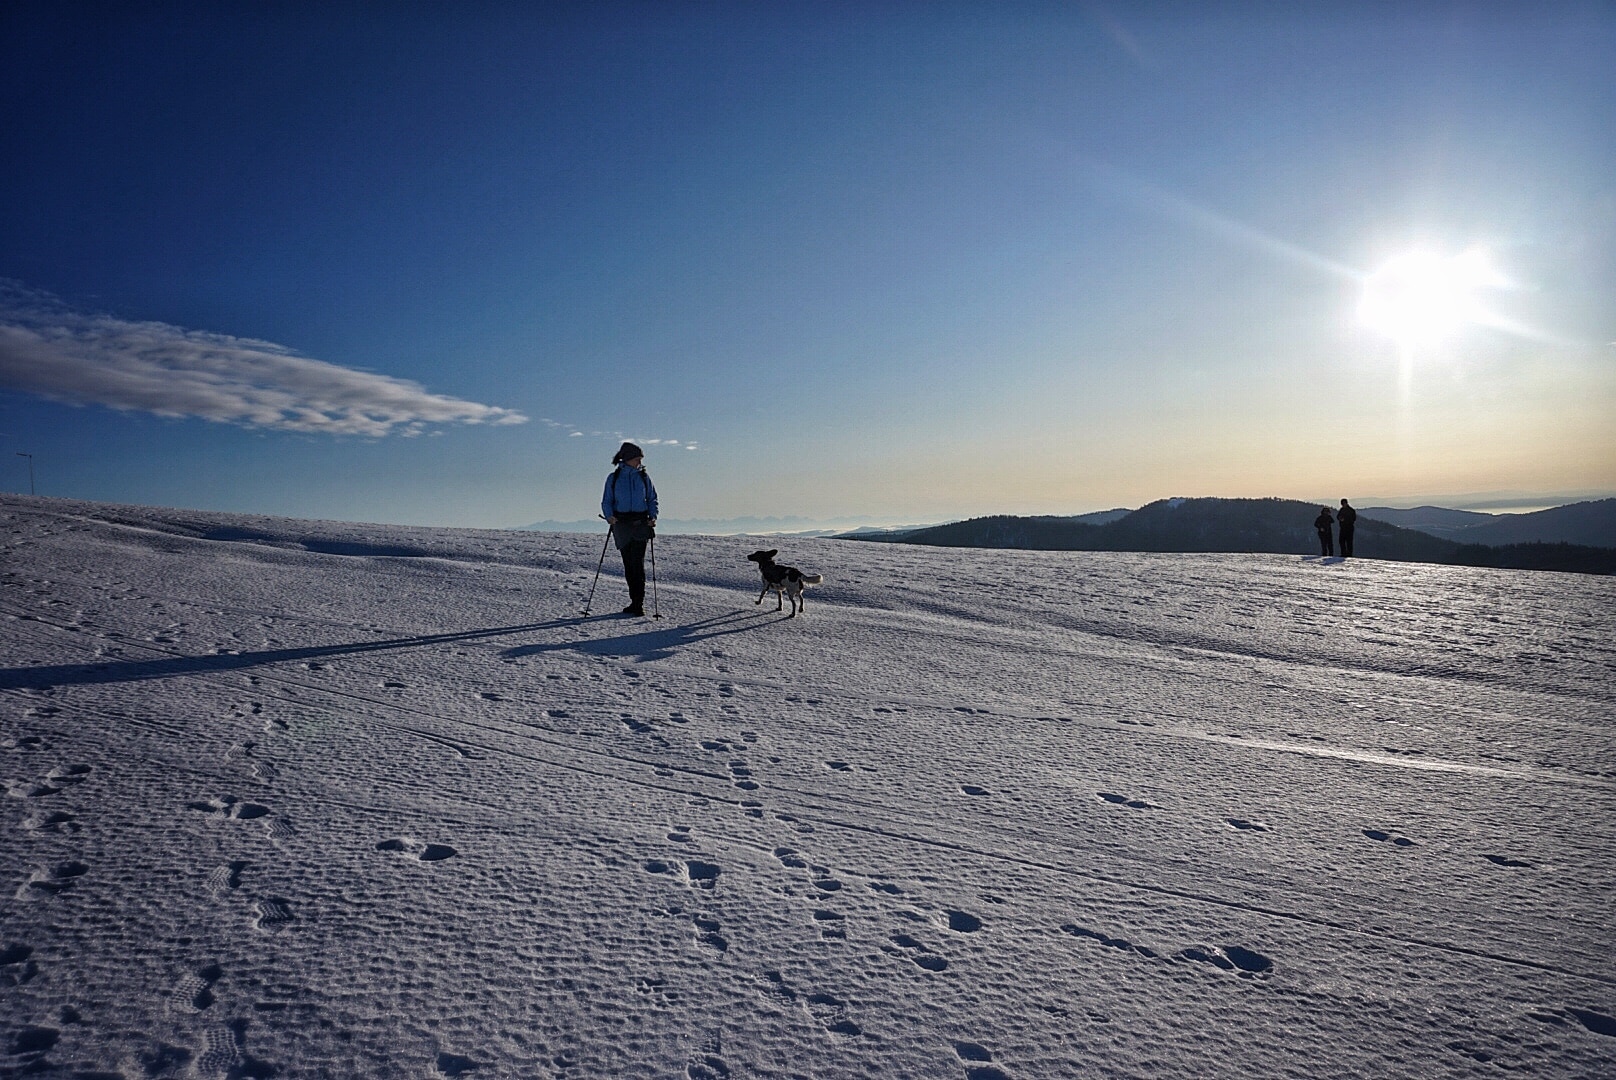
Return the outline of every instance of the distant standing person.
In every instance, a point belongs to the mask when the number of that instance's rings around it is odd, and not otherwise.
[[[643,466],[643,450],[633,442],[624,442],[611,460],[615,468],[606,480],[602,501],[602,514],[611,526],[616,545],[621,554],[631,602],[622,612],[628,616],[644,616],[645,558],[648,543],[653,538],[658,512],[658,497],[655,487]]]
[[[1314,524],[1321,544],[1321,554],[1326,557],[1333,556],[1332,527],[1334,520],[1328,507],[1322,507],[1319,515],[1315,520]]]
[[[1355,509],[1350,506],[1348,500],[1343,498],[1336,518],[1339,528],[1339,540],[1340,554],[1344,558],[1353,556],[1353,543],[1355,524],[1357,515]]]

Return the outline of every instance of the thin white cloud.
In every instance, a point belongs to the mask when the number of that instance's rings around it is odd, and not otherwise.
[[[0,280],[0,384],[73,405],[97,405],[170,417],[190,417],[260,429],[356,436],[421,435],[434,424],[522,424],[528,419],[518,411],[432,394],[416,382],[365,372],[301,356],[276,343],[77,311],[51,296]]]

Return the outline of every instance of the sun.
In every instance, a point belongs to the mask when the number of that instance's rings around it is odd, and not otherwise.
[[[1482,306],[1480,295],[1507,284],[1483,248],[1473,247],[1457,255],[1444,255],[1425,250],[1408,251],[1387,261],[1365,279],[1358,317],[1368,326],[1407,347],[1431,345],[1453,336],[1467,326],[1492,322],[1492,315]]]

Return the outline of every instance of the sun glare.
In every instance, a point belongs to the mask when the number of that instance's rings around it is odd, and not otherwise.
[[[1492,318],[1480,303],[1479,293],[1506,285],[1484,249],[1475,246],[1454,257],[1421,250],[1407,252],[1389,260],[1366,278],[1358,314],[1365,324],[1406,346],[1429,345],[1451,336],[1468,325],[1490,322]]]

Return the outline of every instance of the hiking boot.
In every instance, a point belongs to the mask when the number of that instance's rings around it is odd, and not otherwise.
[[[645,615],[642,604],[638,603],[632,603],[623,609],[622,613],[631,616],[643,617]]]

